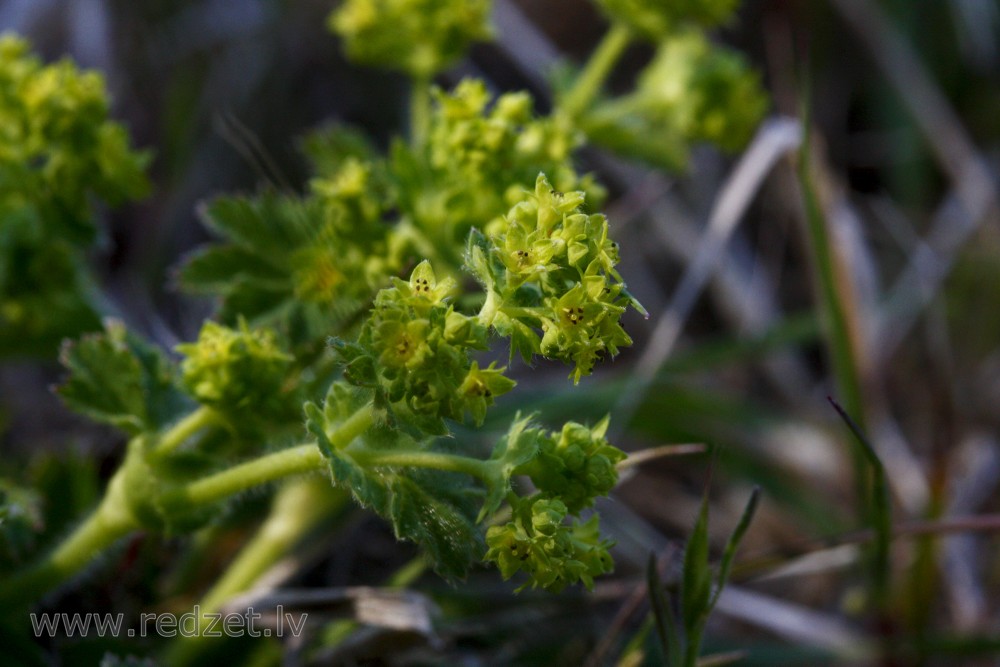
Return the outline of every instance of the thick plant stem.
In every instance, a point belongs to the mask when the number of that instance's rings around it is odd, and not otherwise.
[[[325,460],[316,443],[313,442],[286,449],[233,467],[191,483],[175,492],[176,497],[170,500],[189,506],[196,506],[209,504],[260,485],[298,474],[303,474],[321,470],[325,464]]]
[[[95,511],[66,538],[48,557],[29,569],[0,582],[0,608],[8,612],[22,607],[71,577],[85,567],[99,554],[130,532],[138,528],[139,524],[128,510],[123,493],[123,476],[120,472],[112,479],[105,497]]]
[[[280,489],[274,499],[271,513],[253,538],[242,549],[223,575],[201,601],[200,606],[203,612],[217,611],[226,600],[249,589],[275,562],[286,554],[300,538],[349,502],[349,495],[342,490],[331,487],[328,480],[320,478],[310,478],[290,482]]]
[[[631,38],[630,30],[623,24],[615,23],[605,35],[573,86],[563,99],[560,110],[572,118],[579,117],[597,96],[608,76],[629,43]]]
[[[0,608],[9,610],[28,603],[77,573],[114,542],[142,526],[130,511],[125,485],[125,474],[129,467],[127,457],[108,486],[104,499],[92,515],[41,563],[0,582]],[[162,507],[175,507],[182,511],[212,503],[257,486],[293,475],[319,471],[325,468],[326,460],[315,443],[308,443],[259,458],[164,493]],[[372,407],[370,403],[360,409],[328,437],[336,448],[344,448],[371,425],[373,420]],[[129,449],[129,456],[137,455],[142,449],[138,447]],[[182,431],[194,432],[189,424]]]
[[[279,490],[273,501],[271,512],[258,531],[242,549],[220,578],[196,606],[202,618],[197,628],[210,628],[210,614],[217,613],[230,598],[252,589],[266,572],[278,561],[285,556],[306,536],[345,506],[350,496],[342,490],[332,488],[327,480],[319,478],[309,478],[289,482]],[[183,637],[170,646],[164,658],[164,664],[190,664],[205,648],[206,637],[200,635],[192,637]]]

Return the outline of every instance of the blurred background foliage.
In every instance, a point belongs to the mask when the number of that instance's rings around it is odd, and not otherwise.
[[[763,486],[763,501],[706,637],[709,652],[744,651],[738,664],[994,664],[1000,649],[1000,575],[996,533],[1000,526],[1000,231],[996,196],[1000,146],[1000,7],[993,0],[860,1],[745,0],[735,19],[712,36],[744,54],[758,70],[771,97],[770,117],[798,118],[810,151],[781,150],[772,167],[739,166],[738,157],[699,146],[684,169],[669,173],[594,147],[579,152],[580,172],[593,171],[610,192],[606,209],[623,251],[623,277],[653,317],[626,316],[636,345],[574,392],[563,392],[565,369],[542,363],[518,397],[489,416],[498,430],[518,408],[542,409],[545,420],[592,419],[612,410],[619,445],[629,451],[665,444],[706,444],[720,447],[711,489],[713,553],[717,554],[754,483]],[[179,259],[209,238],[197,217],[198,203],[222,192],[302,191],[310,172],[299,143],[306,132],[326,123],[353,124],[384,149],[406,119],[407,83],[401,75],[349,65],[326,25],[329,0],[7,0],[0,3],[0,30],[23,34],[47,62],[66,56],[105,73],[113,118],[127,126],[135,147],[152,150],[150,196],[110,210],[89,265],[100,283],[99,308],[167,349],[193,338],[213,305],[175,289]],[[618,573],[589,596],[511,595],[492,572],[453,589],[427,577],[420,585],[441,613],[433,636],[380,629],[341,643],[342,626],[330,624],[328,660],[397,664],[520,664],[626,664],[646,610],[640,593],[649,552],[660,554],[665,581],[676,580],[679,549],[696,518],[708,462],[704,456],[668,456],[636,467],[601,511],[616,530]],[[30,542],[51,540],[89,506],[120,455],[121,438],[69,415],[47,389],[59,376],[55,346],[33,352],[50,361],[5,360],[0,367],[2,470],[38,492],[3,488],[23,529],[7,549],[34,549]],[[584,60],[608,28],[599,10],[583,0],[496,0],[495,37],[435,80],[449,89],[466,75],[482,76],[495,92],[530,89],[541,113],[552,106],[552,85]],[[95,578],[52,608],[126,611],[206,585],[242,543],[264,501],[257,496],[238,505],[177,564],[180,543],[138,538],[99,568],[119,575]],[[413,555],[378,522],[347,513],[301,558],[298,582],[326,586],[379,584]],[[871,506],[849,434],[824,399],[832,393],[863,424],[887,470],[895,522],[889,599],[872,602],[863,549]],[[746,193],[732,236],[704,267],[705,229],[719,215],[720,194]],[[607,85],[611,91],[629,91],[655,50],[641,42],[630,47]],[[99,655],[113,644],[69,642],[65,664]],[[704,293],[684,307],[675,290],[703,277]],[[241,644],[224,650],[262,659],[275,651]],[[731,177],[741,168],[760,177],[759,191]],[[781,130],[766,124],[757,142],[773,145]]]

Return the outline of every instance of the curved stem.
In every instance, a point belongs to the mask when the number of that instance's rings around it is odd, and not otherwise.
[[[301,445],[270,454],[230,468],[188,484],[172,494],[171,501],[191,506],[210,504],[254,487],[294,475],[319,471],[325,467],[325,459],[315,442]]]
[[[333,488],[326,479],[310,478],[288,483],[282,487],[274,497],[270,514],[254,535],[242,548],[218,580],[195,607],[202,617],[196,628],[209,628],[212,614],[217,613],[229,599],[252,589],[267,572],[318,527],[340,512],[350,499],[349,493]],[[212,637],[198,636],[181,637],[169,646],[163,660],[164,664],[192,664],[206,648],[206,641]]]
[[[201,429],[219,423],[219,416],[210,408],[202,406],[180,420],[160,437],[156,449],[158,455],[170,453],[181,445]]]
[[[112,479],[105,497],[95,511],[81,524],[46,558],[26,571],[13,575],[0,583],[0,610],[9,611],[27,604],[44,592],[50,590],[81,570],[93,560],[95,556],[132,531],[139,528],[139,524],[127,509],[123,495],[123,475],[118,474]]]
[[[630,30],[623,24],[615,22],[604,37],[577,78],[575,83],[562,100],[560,110],[572,118],[580,116],[599,93],[606,79],[629,43],[631,38]]]
[[[310,478],[286,484],[275,496],[271,513],[254,536],[242,549],[223,575],[202,599],[200,606],[203,612],[218,611],[228,599],[249,589],[276,561],[287,553],[301,537],[345,506],[350,498],[349,494],[332,487],[326,479]]]
[[[142,447],[130,447],[126,460],[112,479],[100,505],[78,528],[41,562],[0,582],[0,610],[11,609],[27,603],[77,573],[93,560],[95,556],[128,533],[141,527],[140,522],[131,513],[125,486],[129,457],[142,454]],[[176,507],[187,509],[214,502],[259,485],[293,475],[318,471],[326,468],[326,460],[316,443],[307,443],[253,460],[159,495],[163,508]],[[333,447],[342,450],[373,423],[372,405],[369,403],[358,410],[327,437]],[[167,448],[175,447],[215,416],[211,413],[198,410],[168,432]]]

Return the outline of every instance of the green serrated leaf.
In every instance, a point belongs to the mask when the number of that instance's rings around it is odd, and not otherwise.
[[[181,284],[187,289],[197,292],[210,292],[227,293],[237,285],[247,285],[259,289],[280,291],[286,288],[287,274],[268,264],[265,258],[238,246],[213,246],[197,250],[188,256],[179,274]]]
[[[114,425],[133,435],[158,429],[179,415],[189,404],[175,384],[174,369],[161,352],[127,331],[120,322],[108,321],[104,333],[88,335],[63,347],[60,360],[70,372],[69,378],[57,391],[69,407],[95,420]]]
[[[374,424],[353,432],[347,439],[342,434],[347,425],[372,408],[367,403],[371,394],[342,383],[334,383],[328,393],[324,409],[313,403],[306,403],[307,428],[317,439],[317,444],[329,463],[334,485],[349,490],[359,504],[375,512],[392,524],[397,537],[415,542],[422,547],[439,573],[450,579],[463,577],[471,564],[481,558],[486,546],[473,520],[478,494],[464,475],[440,471],[385,465],[362,464],[363,457],[378,452],[419,452],[428,449],[428,441],[419,442],[407,433],[377,418]]]
[[[377,158],[378,152],[364,133],[356,128],[332,125],[307,133],[300,143],[300,148],[312,164],[316,173],[321,176],[334,173],[350,158],[371,161]]]
[[[276,258],[287,257],[287,249],[296,246],[308,237],[308,220],[305,216],[306,211],[299,201],[270,193],[266,193],[254,199],[244,197],[220,197],[209,202],[200,210],[204,223],[237,245],[249,250],[262,251],[261,256],[275,262]],[[279,220],[300,224],[275,224]]]
[[[391,523],[397,538],[415,542],[424,550],[436,571],[448,579],[463,578],[472,563],[481,558],[484,548],[482,538],[472,518],[474,500],[466,480],[459,475],[420,470],[404,470],[393,467],[365,467],[357,464],[347,452],[334,450],[327,442],[322,448],[328,460],[335,485],[349,490],[359,504],[373,511]],[[395,439],[395,449],[415,449],[417,444],[410,437],[397,430],[384,428],[373,434],[377,448],[389,448],[388,441]],[[310,430],[322,440],[319,430],[310,425]],[[311,424],[316,415],[314,410],[309,412]]]
[[[428,471],[414,471],[407,475],[399,475],[393,478],[389,512],[397,537],[417,542],[430,558],[435,569],[440,575],[452,580],[464,578],[471,564],[481,559],[485,549],[482,536],[471,517],[471,496],[469,486],[459,476]]]

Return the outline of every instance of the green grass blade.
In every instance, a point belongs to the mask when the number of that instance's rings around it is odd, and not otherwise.
[[[716,589],[709,604],[709,612],[715,605],[728,579],[737,549],[752,521],[759,503],[760,487],[755,487],[752,492],[737,525],[726,544],[719,570]]]
[[[844,409],[833,398],[827,398],[861,445],[861,449],[871,470],[872,478],[872,527],[874,531],[872,574],[875,599],[880,608],[884,609],[888,601],[889,567],[889,552],[892,530],[891,504],[884,467],[871,443],[861,428]]]

